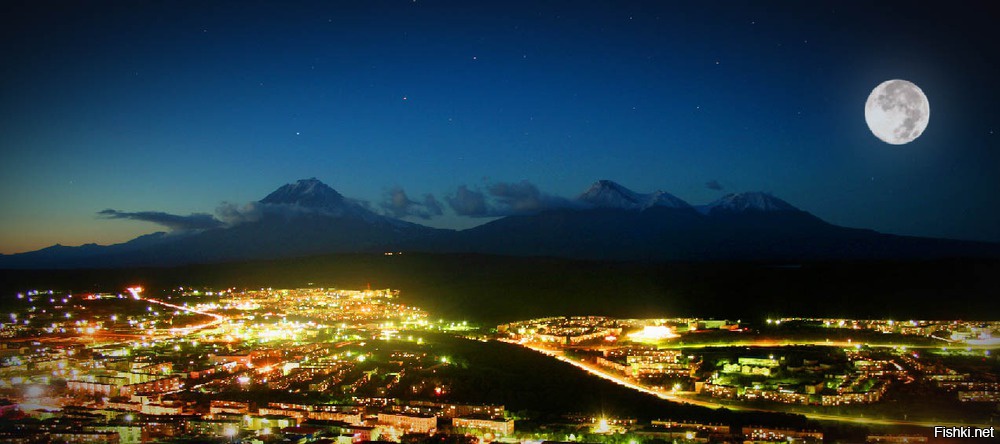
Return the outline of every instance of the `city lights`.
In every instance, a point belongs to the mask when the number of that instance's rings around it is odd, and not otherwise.
[[[678,337],[670,327],[664,326],[644,326],[641,331],[629,334],[628,336],[631,340],[638,341],[657,341],[665,339],[674,338]]]
[[[0,387],[16,395],[20,406],[39,406],[31,415],[61,415],[60,407],[121,412],[103,422],[136,424],[147,433],[161,433],[147,426],[148,418],[186,417],[183,433],[206,438],[284,437],[311,421],[340,421],[338,436],[391,439],[416,430],[426,434],[441,421],[446,434],[459,429],[481,439],[534,441],[555,437],[590,442],[596,434],[622,442],[637,442],[635,421],[594,412],[570,429],[578,434],[514,435],[514,422],[501,406],[455,405],[453,397],[468,396],[468,386],[457,377],[480,370],[466,352],[443,346],[443,337],[474,347],[497,340],[573,365],[572,370],[610,380],[622,388],[652,395],[660,399],[714,409],[796,411],[814,420],[885,426],[929,424],[925,418],[861,417],[853,413],[882,402],[887,394],[916,382],[954,397],[957,402],[992,402],[1000,387],[972,372],[944,365],[947,357],[991,359],[989,345],[975,342],[991,338],[1000,324],[984,322],[782,318],[769,320],[782,329],[761,329],[733,320],[690,318],[620,319],[602,316],[550,316],[481,328],[470,322],[433,318],[420,308],[406,305],[396,290],[284,289],[238,290],[180,289],[165,292],[133,289],[132,296],[107,305],[107,298],[92,296],[74,299],[56,292],[53,299],[80,301],[69,311],[35,312],[27,302],[11,313],[3,331],[19,339],[17,353],[0,357],[4,369]],[[715,435],[703,426],[674,425],[665,438],[703,440]],[[806,431],[766,432],[799,442]],[[304,401],[321,394],[337,400],[333,405]],[[264,392],[276,401],[247,403]],[[814,334],[785,339],[785,331]],[[839,412],[822,408],[858,409]],[[33,327],[21,327],[30,317]]]

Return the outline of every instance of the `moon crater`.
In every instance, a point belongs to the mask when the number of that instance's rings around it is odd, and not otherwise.
[[[926,128],[929,121],[930,111],[929,102],[921,89],[914,84],[905,80],[895,79],[883,82],[874,89],[869,96],[865,108],[865,119],[870,129],[875,136],[887,143],[895,145],[901,145],[911,142],[921,135]]]

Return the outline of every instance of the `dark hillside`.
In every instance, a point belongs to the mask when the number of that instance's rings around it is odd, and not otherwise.
[[[11,300],[16,292],[33,288],[70,290],[75,292],[118,291],[129,285],[140,284],[152,289],[183,286],[298,287],[310,285],[348,288],[389,287],[401,289],[405,301],[424,307],[439,316],[490,323],[547,315],[598,314],[626,317],[693,316],[758,320],[767,316],[841,316],[902,319],[921,318],[994,319],[1000,317],[1000,307],[994,301],[1000,290],[1000,261],[867,262],[778,265],[751,263],[648,263],[604,262],[460,254],[450,255],[403,254],[394,256],[351,254],[296,259],[158,268],[75,270],[0,270],[0,290],[4,300]]]

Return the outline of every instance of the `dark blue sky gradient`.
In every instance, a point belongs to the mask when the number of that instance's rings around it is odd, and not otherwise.
[[[347,196],[378,203],[388,189],[400,185],[413,199],[430,192],[442,201],[459,186],[527,180],[553,195],[575,196],[597,179],[610,178],[638,191],[666,190],[696,205],[730,192],[758,190],[770,192],[833,223],[901,234],[1000,241],[1000,166],[997,80],[1000,38],[991,2],[875,2],[690,2],[449,2],[421,0],[414,2],[2,2],[0,12],[0,253],[24,251],[57,243],[118,242],[159,228],[138,221],[98,219],[99,210],[212,213],[223,200],[239,204],[258,199],[282,184],[314,175]],[[925,133],[911,145],[890,146],[873,137],[864,122],[863,105],[872,87],[894,77],[919,84],[931,101],[931,121]],[[464,228],[486,221],[447,213],[422,224]],[[712,179],[725,186],[720,192],[704,185]]]

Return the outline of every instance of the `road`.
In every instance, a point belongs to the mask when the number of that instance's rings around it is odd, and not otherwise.
[[[723,404],[698,398],[694,398],[690,392],[659,391],[631,381],[624,377],[604,370],[598,367],[566,357],[561,350],[554,350],[545,348],[532,344],[524,344],[514,341],[502,341],[515,345],[519,345],[554,358],[572,365],[594,375],[616,383],[634,390],[649,394],[665,400],[715,409],[722,408],[737,411],[751,411],[800,414],[810,419],[821,421],[827,421],[844,422],[865,425],[930,427],[939,426],[968,426],[989,427],[989,424],[980,424],[945,422],[914,421],[894,419],[872,418],[816,413],[803,413],[742,407],[737,405]]]
[[[227,320],[227,317],[214,313],[197,310],[189,307],[181,306],[169,303],[159,299],[142,296],[141,293],[142,289],[137,287],[131,287],[126,290],[132,295],[134,299],[161,305],[170,308],[213,318],[211,322],[184,327],[176,327],[165,329],[166,333],[165,337],[154,337],[157,339],[162,339],[168,337],[185,336],[199,330],[215,326]]]

